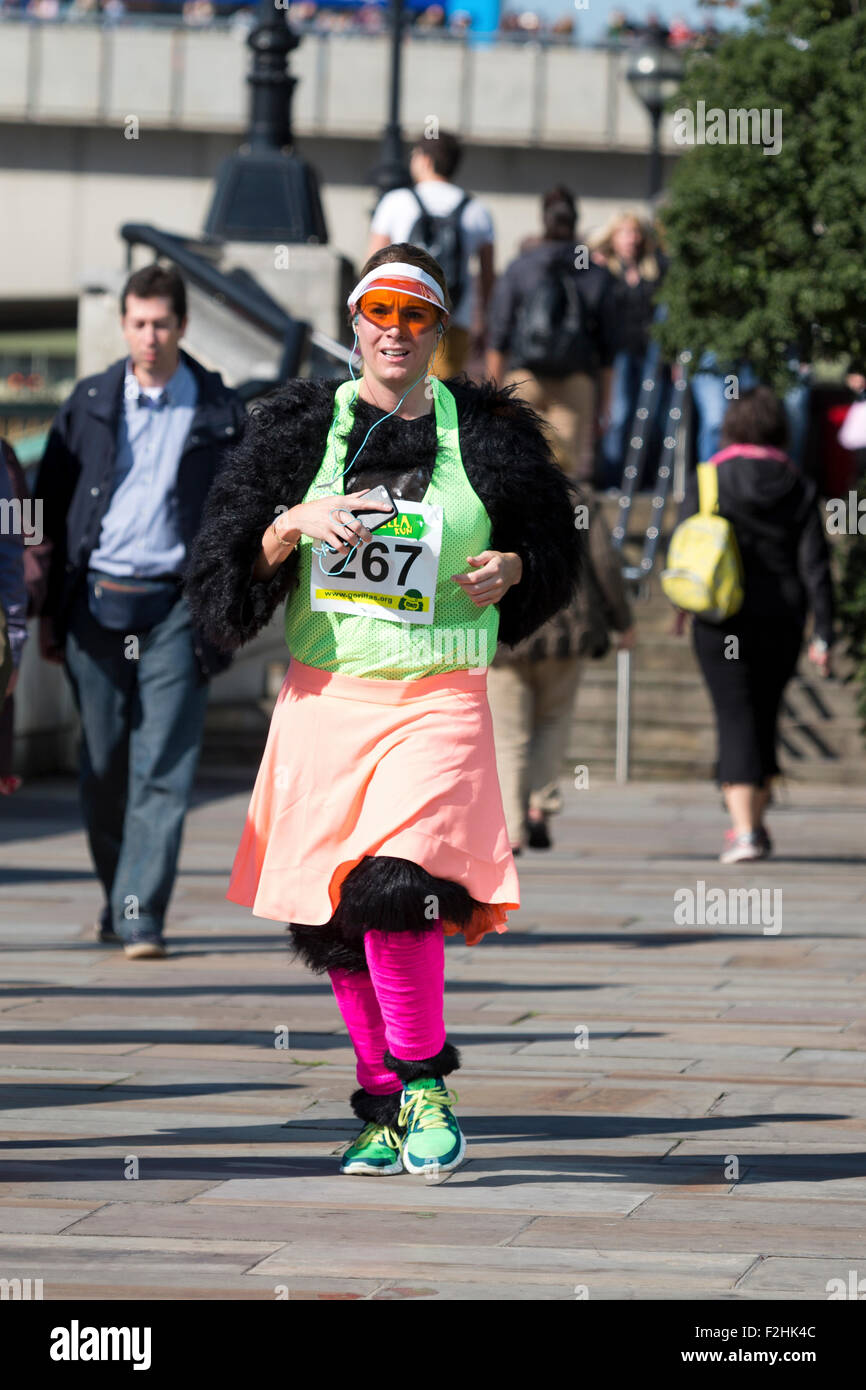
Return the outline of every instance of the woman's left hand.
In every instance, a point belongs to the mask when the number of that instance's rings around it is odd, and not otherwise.
[[[469,598],[479,607],[485,607],[500,601],[511,586],[521,580],[523,568],[523,563],[519,555],[513,552],[505,553],[486,549],[480,555],[467,557],[468,564],[476,567],[473,573],[453,575],[452,579],[459,583]]]

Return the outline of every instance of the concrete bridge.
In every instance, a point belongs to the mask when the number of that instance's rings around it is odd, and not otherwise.
[[[140,220],[193,236],[201,231],[217,163],[236,148],[246,123],[249,57],[244,30],[224,24],[202,31],[143,17],[129,23],[0,21],[0,201],[4,209],[4,256],[0,265],[0,300],[74,300],[89,277],[119,263],[118,225]],[[625,54],[558,44],[497,42],[481,48],[457,38],[411,35],[404,42],[403,123],[407,136],[416,136],[433,120],[460,133],[468,148],[459,179],[488,203],[496,225],[498,265],[514,254],[521,237],[537,230],[539,194],[559,180],[574,188],[581,202],[583,234],[623,206],[645,206],[649,121],[625,79]],[[290,61],[297,80],[293,123],[303,151],[319,170],[332,245],[353,261],[363,260],[375,194],[370,178],[387,114],[389,45],[386,36],[307,33]],[[673,143],[669,118],[663,139],[670,163],[680,147]]]

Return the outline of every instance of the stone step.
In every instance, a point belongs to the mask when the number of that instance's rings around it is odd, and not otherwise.
[[[707,780],[714,776],[713,758],[677,757],[670,752],[655,757],[632,754],[629,766],[629,779],[635,782],[648,781]],[[858,769],[850,759],[834,761],[797,761],[786,756],[784,750],[780,750],[779,763],[783,776],[792,782],[854,786],[861,786],[863,781],[862,763]],[[594,754],[591,763],[584,761],[589,770],[589,783],[613,780],[615,773],[615,757],[611,754]],[[562,777],[573,780],[575,766],[580,764],[578,759],[562,761]]]
[[[862,777],[864,757],[861,730],[854,724],[811,725],[782,716],[779,726],[780,741],[797,760],[826,762],[842,760],[858,762]],[[696,754],[715,745],[715,725],[711,716],[702,722],[681,723],[675,733],[667,720],[642,717],[638,720],[633,717],[631,731],[632,745],[636,753],[655,751],[687,751]],[[600,752],[614,752],[616,736],[615,720],[599,720],[582,716],[578,708],[578,719],[572,730],[569,745],[580,762],[579,752],[586,756]]]
[[[712,718],[712,705],[705,685],[699,673],[668,673],[653,670],[633,673],[631,697],[633,719],[666,720],[670,723],[699,723]],[[784,695],[783,711],[789,711],[789,718],[811,726],[858,730],[860,724],[851,687],[834,681],[803,681],[795,677]],[[616,710],[616,671],[612,669],[585,671],[581,681],[578,697],[579,718],[614,719]]]

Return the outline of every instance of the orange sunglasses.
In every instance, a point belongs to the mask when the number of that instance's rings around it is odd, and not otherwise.
[[[382,329],[396,326],[415,337],[433,328],[440,320],[440,311],[437,306],[405,293],[377,288],[362,295],[358,306],[361,313],[371,322]]]

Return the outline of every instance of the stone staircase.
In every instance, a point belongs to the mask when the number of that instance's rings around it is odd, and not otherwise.
[[[630,776],[637,780],[712,777],[715,754],[715,728],[710,700],[693,653],[689,635],[673,636],[673,610],[661,590],[658,577],[677,512],[671,503],[664,511],[656,569],[646,588],[647,594],[633,603],[639,640],[631,658],[631,715]],[[798,671],[786,692],[780,724],[780,766],[791,781],[862,783],[866,769],[866,747],[855,708],[855,686],[843,682],[852,664],[834,655],[834,678],[824,680],[803,654]],[[616,654],[611,651],[603,660],[585,663],[566,763],[569,773],[582,764],[605,779],[613,776],[615,764],[616,700]],[[638,564],[650,511],[650,497],[638,496],[631,511],[624,553],[627,562]],[[603,498],[603,510],[612,527],[619,509],[615,499]]]
[[[647,596],[634,602],[638,639],[631,661],[631,779],[710,779],[715,755],[715,730],[710,702],[687,636],[673,636],[673,610],[660,589],[657,576],[676,517],[673,504],[665,508],[656,572],[647,585]],[[866,771],[866,749],[855,707],[855,686],[842,683],[851,664],[834,657],[835,678],[821,679],[804,657],[786,695],[781,725],[780,764],[791,781],[861,783]],[[210,699],[202,760],[211,767],[256,766],[263,751],[270,716],[287,664],[278,618],[254,655],[243,698]],[[613,778],[615,767],[616,701],[616,655],[612,650],[603,660],[585,662],[569,744],[563,759],[563,776],[574,777],[575,767],[586,766],[590,780]],[[644,495],[635,498],[623,554],[628,563],[638,564],[652,499]],[[611,527],[619,511],[616,500],[604,497],[601,504]]]

